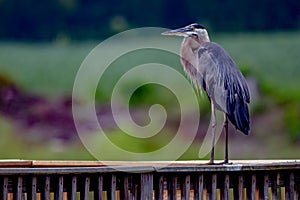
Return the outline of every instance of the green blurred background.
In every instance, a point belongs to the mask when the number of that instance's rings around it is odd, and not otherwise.
[[[74,79],[82,61],[97,44],[108,37],[120,32],[133,28],[152,26],[158,27],[175,28],[194,22],[200,23],[207,27],[212,40],[221,44],[232,56],[248,80],[252,94],[251,113],[252,131],[250,136],[236,134],[232,126],[230,136],[230,158],[235,159],[299,158],[300,152],[300,5],[298,0],[281,1],[277,0],[230,0],[222,1],[216,0],[206,1],[154,0],[150,1],[122,0],[101,1],[91,0],[0,0],[0,149],[0,158],[43,159],[94,159],[83,146],[78,138],[72,119],[71,106],[71,98]],[[130,101],[133,118],[140,124],[147,124],[147,114],[149,106],[155,103],[161,103],[168,111],[168,120],[165,128],[157,136],[144,140],[129,137],[116,127],[111,117],[109,106],[109,92],[105,89],[109,82],[103,82],[98,88],[96,96],[98,117],[107,119],[103,123],[111,140],[120,147],[133,152],[148,152],[164,146],[173,138],[179,123],[178,104],[173,94],[165,88],[154,85],[145,85],[136,91]],[[210,111],[206,96],[198,98],[201,111],[201,121],[198,135],[190,149],[180,159],[198,159],[198,153],[201,142],[209,124]],[[170,55],[166,57],[175,68],[182,70],[177,56]],[[217,144],[216,158],[223,159],[223,137]],[[181,38],[174,38],[173,42],[179,45]],[[170,45],[170,40],[161,40],[162,44]],[[101,149],[105,151],[105,144],[100,144]],[[129,159],[120,155],[119,160]],[[143,59],[144,55],[136,59]]]

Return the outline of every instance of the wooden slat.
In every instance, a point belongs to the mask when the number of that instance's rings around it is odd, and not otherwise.
[[[153,199],[152,194],[153,196],[153,174],[149,173],[144,173],[146,174],[141,174],[141,182],[140,186],[141,188],[140,195],[140,199],[147,200],[151,200]]]
[[[1,196],[2,198],[0,199],[7,200],[8,200],[8,177],[4,176],[6,177],[3,177],[2,181]]]
[[[139,184],[140,178],[139,180],[138,174],[136,174],[131,177],[132,178],[131,181],[132,179],[131,184],[132,184],[131,189],[130,198],[128,198],[132,200],[136,200],[140,199],[138,197],[138,191],[140,183]]]
[[[123,177],[122,182],[123,180],[123,185],[121,185],[120,191],[121,199],[129,199],[130,193],[129,180],[129,176],[126,174],[124,174]]]
[[[238,189],[237,187],[238,191],[238,194],[237,199],[241,200],[245,197],[243,197],[244,192],[243,194],[244,184],[244,177],[241,175],[239,175],[238,180]]]
[[[293,200],[294,198],[294,190],[295,186],[294,177],[294,173],[291,173],[287,175],[286,180],[285,196],[287,200],[288,199]]]
[[[272,179],[270,180],[271,182],[272,200],[279,200],[280,198],[280,188],[279,183],[280,179],[280,175],[281,174],[277,173],[275,174],[269,177]]]
[[[264,180],[262,175],[260,174],[261,175],[257,176],[258,185],[257,186],[257,194],[260,196],[258,196],[260,200],[264,200],[265,199],[264,196],[265,198],[264,191]]]
[[[203,178],[203,174],[199,174],[198,177],[197,175],[194,183],[194,199],[197,200],[202,200],[203,198],[203,185],[204,181]]]
[[[168,199],[171,200],[176,200],[177,195],[176,190],[177,192],[177,176],[175,175],[171,176],[169,176],[168,179]]]
[[[16,200],[22,200],[22,188],[23,178],[20,176],[18,176],[16,180],[15,179],[16,183],[15,185],[13,199]]]
[[[295,186],[295,191],[294,196],[295,194],[295,199],[300,199],[300,171],[296,172],[296,170],[294,174]]]
[[[229,193],[230,183],[230,179],[228,174],[226,174],[224,180],[224,182],[220,184],[223,184],[221,190],[221,199],[224,200],[228,200],[229,198]]]
[[[50,200],[50,177],[48,176],[46,176],[44,182],[44,183],[41,190],[42,190],[42,192],[41,199],[44,200]]]
[[[269,187],[269,175],[264,175],[264,199],[268,200],[269,198],[268,193],[269,189],[268,191]]]
[[[298,199],[296,200],[300,199],[300,174],[299,172],[297,177],[296,176],[295,179],[295,194],[294,192],[295,199]],[[296,178],[297,178],[297,184],[296,182]]]
[[[37,178],[38,177],[35,176],[31,177],[30,185],[28,185],[29,189],[28,194],[27,192],[28,198],[28,199],[32,200],[36,200],[37,186]]]
[[[247,192],[247,200],[255,200],[256,194],[256,175],[254,174],[252,174],[250,178],[250,183],[248,184],[246,194]]]
[[[262,175],[262,177],[260,177],[259,182],[260,180],[259,187],[259,197],[260,199],[264,199],[267,200],[268,198],[268,190],[269,180],[269,176],[267,175]]]
[[[90,177],[85,177],[84,180],[83,187],[83,191],[80,192],[80,200],[87,200],[89,199],[89,195],[90,181]]]
[[[71,187],[69,191],[68,192],[68,200],[76,200],[77,192],[77,176],[72,176],[71,179]]]
[[[217,195],[217,176],[216,174],[212,174],[212,175],[208,177],[211,179],[211,183],[210,187],[206,188],[208,189],[207,195],[207,199],[211,200],[215,200]]]
[[[57,182],[55,186],[55,200],[63,200],[63,179],[64,181],[63,176],[59,176]]]
[[[97,200],[102,200],[103,184],[103,176],[99,175],[96,180],[96,187],[94,193],[94,199]]]
[[[159,174],[159,176],[158,174],[155,178],[154,191],[155,189],[155,199],[158,200],[163,200],[164,192],[164,176]]]
[[[217,187],[217,176],[218,175],[214,174],[212,176],[212,199],[216,199]]]
[[[190,175],[184,175],[183,177],[182,175],[181,194],[181,199],[184,200],[189,200],[190,198]]]
[[[117,182],[116,179],[116,175],[112,174],[110,178],[110,188],[108,194],[108,199],[113,200],[117,199],[116,198],[116,186]]]

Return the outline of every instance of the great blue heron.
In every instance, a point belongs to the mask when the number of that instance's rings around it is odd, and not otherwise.
[[[250,123],[248,105],[250,102],[250,97],[248,87],[244,77],[228,53],[219,45],[210,41],[208,34],[205,28],[201,25],[195,23],[184,27],[162,33],[162,35],[173,36],[184,36],[180,51],[181,61],[185,71],[196,87],[201,87],[206,92],[211,104],[211,108],[212,144],[210,159],[210,164],[214,164],[214,154],[216,119],[216,115],[215,108],[223,112],[224,112],[225,146],[225,156],[224,163],[228,163],[228,118],[235,127],[242,132],[247,135],[250,133]]]

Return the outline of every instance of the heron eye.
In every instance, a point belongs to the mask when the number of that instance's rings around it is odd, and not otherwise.
[[[192,34],[192,37],[198,39],[198,35],[196,34]]]

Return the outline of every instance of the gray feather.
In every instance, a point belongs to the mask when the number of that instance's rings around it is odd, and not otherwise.
[[[244,77],[239,70],[234,62],[225,50],[219,45],[215,43],[211,42],[207,42],[200,47],[198,51],[198,78],[200,78],[199,82],[203,88],[206,92],[211,101],[213,101],[216,106],[216,108],[226,113],[231,122],[240,130],[246,134],[248,134],[250,128],[249,123],[248,103],[250,103],[250,97],[249,92],[246,81]]]

